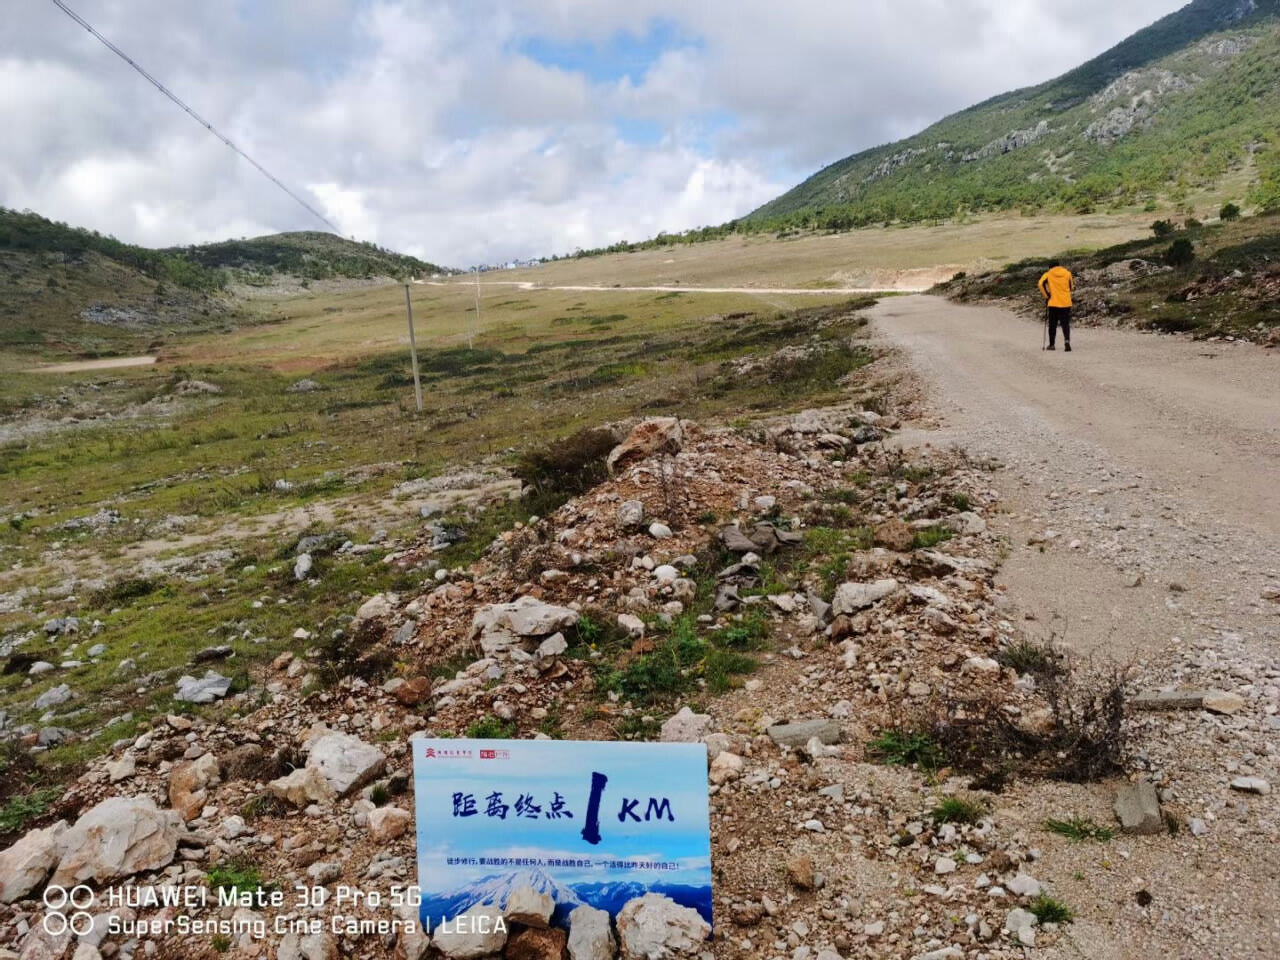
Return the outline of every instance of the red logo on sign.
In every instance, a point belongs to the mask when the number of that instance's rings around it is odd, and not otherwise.
[[[436,758],[436,752],[433,747],[427,747],[425,751],[425,758]]]
[[[480,759],[496,759],[497,755],[496,750],[488,749],[482,749],[479,751]]]

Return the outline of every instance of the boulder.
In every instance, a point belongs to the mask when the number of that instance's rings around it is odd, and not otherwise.
[[[616,952],[616,943],[609,914],[602,910],[585,905],[575,908],[569,915],[569,934],[567,943],[570,960],[613,960]]]
[[[805,746],[811,739],[816,737],[825,745],[840,744],[843,734],[843,728],[838,722],[821,719],[815,719],[791,723],[774,725],[767,728],[768,735],[780,746],[797,748]]]
[[[552,929],[543,927],[522,930],[508,941],[503,952],[504,960],[561,960],[564,954],[567,938],[566,932],[560,929]]]
[[[395,612],[395,608],[391,598],[384,594],[376,594],[361,605],[357,611],[352,626],[354,632],[370,621],[391,619]]]
[[[73,694],[69,686],[64,683],[50,689],[38,696],[34,702],[34,709],[44,711],[68,702],[72,699]]]
[[[712,784],[719,785],[741,777],[745,767],[745,760],[740,756],[726,751],[717,755],[710,765],[709,778]]]
[[[1121,824],[1122,832],[1127,834],[1148,835],[1159,834],[1165,828],[1155,787],[1149,780],[1143,779],[1136,784],[1125,784],[1118,787],[1114,807],[1115,813]]]
[[[899,587],[898,581],[893,579],[884,579],[869,583],[846,583],[839,586],[833,599],[832,610],[835,615],[850,615],[867,608],[897,591]]]
[[[501,910],[493,904],[479,904],[454,918],[447,929],[438,929],[432,938],[432,944],[443,956],[456,960],[476,960],[501,954],[508,938],[507,927]]]
[[[1202,707],[1211,712],[1223,715],[1234,715],[1244,708],[1246,701],[1239,694],[1217,691],[1209,691],[1202,699]]]
[[[226,696],[230,689],[232,680],[210,669],[203,677],[199,679],[185,675],[179,678],[174,696],[174,700],[199,704],[208,703]]]
[[[661,725],[660,742],[698,742],[709,732],[713,720],[709,715],[694,713],[687,705]]]
[[[555,903],[550,894],[538,891],[527,885],[516,888],[509,894],[504,909],[504,917],[508,923],[515,923],[531,927],[547,927],[555,907]]]
[[[914,532],[908,524],[900,519],[894,518],[876,526],[873,531],[873,544],[898,552],[907,552],[912,548],[914,541]]]
[[[493,656],[523,645],[524,639],[543,637],[574,627],[580,616],[571,609],[546,603],[533,597],[524,596],[511,603],[486,605],[476,612],[471,627],[471,639],[478,639],[485,656]]]
[[[673,957],[695,957],[700,954],[711,931],[710,925],[693,909],[681,906],[669,898],[655,893],[648,893],[641,897],[629,901],[618,914],[617,923],[622,956],[626,960],[666,960]]]
[[[293,770],[290,774],[267,783],[267,788],[271,795],[296,807],[305,807],[312,803],[325,803],[334,799],[334,791],[322,773],[316,768],[308,766]]]
[[[613,449],[607,457],[606,464],[611,474],[632,464],[661,453],[672,454],[678,453],[684,438],[684,431],[679,420],[675,418],[652,418],[639,423],[624,441]]]
[[[413,817],[409,811],[398,807],[380,807],[369,812],[367,816],[370,839],[380,842],[387,842],[398,838],[406,832],[412,823]]]
[[[312,555],[304,552],[296,558],[293,574],[296,581],[304,581],[310,576],[314,563]]]
[[[67,821],[59,821],[49,827],[30,831],[10,847],[0,853],[0,903],[10,904],[22,899],[43,885],[45,880],[58,864],[60,858],[59,841],[67,829]]]
[[[138,873],[166,866],[173,861],[178,843],[185,831],[180,816],[174,811],[159,809],[151,798],[112,797],[99,803],[81,816],[59,839],[60,861],[51,880],[53,884],[66,887],[93,881],[102,882],[126,878]]]
[[[638,530],[642,525],[645,518],[645,508],[643,502],[638,500],[629,500],[623,502],[618,509],[616,519],[618,528],[624,531]]]
[[[387,759],[381,750],[351,735],[339,732],[331,732],[314,741],[305,767],[317,770],[324,778],[337,796],[343,797],[380,775],[385,769]]]
[[[207,786],[220,781],[220,766],[215,754],[207,753],[194,760],[180,762],[171,769],[168,781],[168,794],[170,806],[182,815],[184,823],[198,818],[207,800]]]

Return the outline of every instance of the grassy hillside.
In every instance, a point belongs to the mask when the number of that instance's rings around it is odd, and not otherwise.
[[[229,282],[262,283],[281,275],[305,280],[422,276],[442,271],[434,265],[373,246],[322,233],[297,233],[163,250],[148,249],[29,213],[0,209],[0,350],[36,356],[104,357],[150,350],[175,337],[195,332],[229,329],[249,318],[240,302],[228,292]]]
[[[1061,258],[1077,277],[1076,316],[1083,323],[1125,324],[1155,331],[1189,333],[1199,338],[1230,337],[1280,345],[1280,212],[1203,226],[1193,221],[1176,226],[1168,221],[1157,221],[1152,236],[1088,254]],[[979,275],[959,275],[938,289],[958,300],[1004,300],[1029,315],[1040,316],[1044,306],[1035,286],[1042,273],[1057,260],[1053,258],[1033,258]]]
[[[1266,210],[1280,203],[1280,0],[1196,0],[1095,59],[1049,83],[1000,96],[949,117],[908,140],[872,149],[833,164],[746,218],[758,228],[819,227],[842,229],[878,222],[945,218],[971,211],[1020,208],[1089,211],[1095,208],[1185,203],[1199,191],[1224,191],[1228,182],[1244,185],[1238,200]]]
[[[321,279],[425,276],[449,271],[444,268],[367,243],[360,243],[330,234],[318,232],[293,232],[245,240],[232,240],[165,251],[167,255],[176,256],[201,267],[231,269],[251,280],[255,277],[285,274],[311,280]]]

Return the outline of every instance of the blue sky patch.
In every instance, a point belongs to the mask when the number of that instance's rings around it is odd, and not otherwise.
[[[702,39],[688,35],[674,22],[658,19],[650,22],[645,33],[639,34],[621,30],[602,42],[579,41],[570,43],[546,37],[533,36],[515,45],[515,51],[544,65],[583,74],[594,83],[614,83],[627,76],[638,83],[649,68],[667,51],[682,48],[703,49]]]

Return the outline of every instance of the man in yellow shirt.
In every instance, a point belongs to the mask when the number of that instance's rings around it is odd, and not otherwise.
[[[1065,352],[1070,352],[1070,323],[1074,282],[1072,273],[1059,263],[1054,266],[1041,277],[1038,286],[1046,301],[1048,312],[1048,350],[1056,350],[1055,343],[1058,326],[1062,327]]]

